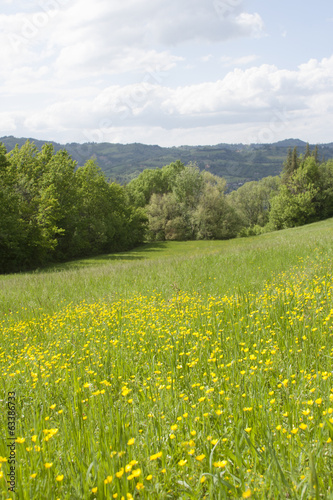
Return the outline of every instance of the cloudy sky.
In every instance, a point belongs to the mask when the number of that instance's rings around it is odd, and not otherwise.
[[[62,142],[138,142],[168,146],[228,143],[253,143],[272,142],[291,137],[315,143],[333,142],[333,0],[152,0],[2,0],[0,18],[0,136],[13,135]]]

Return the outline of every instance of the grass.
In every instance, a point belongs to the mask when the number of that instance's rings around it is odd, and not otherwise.
[[[306,258],[319,249],[330,257],[333,249],[333,219],[318,223],[255,237],[225,241],[164,242],[145,245],[130,252],[106,255],[88,259],[82,259],[28,273],[0,276],[0,314],[7,315],[10,311],[19,318],[34,317],[40,313],[57,311],[67,303],[79,303],[82,299],[91,302],[103,298],[110,301],[119,296],[129,296],[137,293],[150,294],[156,289],[166,299],[173,295],[175,287],[184,291],[220,295],[237,290],[241,293],[258,290],[275,274],[297,265],[299,257]]]
[[[31,273],[2,276],[0,293],[2,341],[0,347],[2,404],[1,432],[4,439],[9,437],[8,408],[15,408],[16,493],[8,492],[5,481],[9,466],[5,439],[0,442],[0,498],[5,499],[142,499],[317,498],[333,499],[332,463],[333,459],[333,395],[332,372],[333,336],[333,282],[332,277],[333,219],[320,223],[252,238],[218,242],[170,242],[144,246],[131,252],[72,262]],[[8,406],[8,392],[16,393]]]

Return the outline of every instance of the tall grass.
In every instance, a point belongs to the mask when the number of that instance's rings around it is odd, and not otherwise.
[[[333,256],[333,219],[323,222],[255,237],[225,241],[163,242],[144,246],[131,252],[108,255],[61,264],[33,272],[4,276],[0,276],[0,314],[18,313],[18,317],[34,317],[42,312],[54,312],[69,302],[77,303],[82,300],[94,301],[104,297],[109,300],[120,295],[127,296],[137,293],[150,294],[156,289],[165,298],[171,297],[176,287],[184,291],[197,291],[219,295],[237,290],[242,293],[251,290],[259,290],[265,281],[270,279],[273,275],[298,264],[299,257],[305,258],[320,249],[327,255]]]
[[[254,238],[220,242],[171,243],[146,246],[129,253],[70,263],[28,274],[1,277],[2,310],[0,362],[2,411],[0,453],[0,484],[2,499],[132,499],[202,499],[256,498],[283,499],[333,498],[333,395],[332,372],[333,338],[332,221]],[[16,391],[16,493],[7,492],[5,480],[8,469],[7,394]]]

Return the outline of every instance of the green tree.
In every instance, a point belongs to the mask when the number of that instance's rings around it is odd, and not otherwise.
[[[46,168],[45,164],[39,161],[38,150],[34,144],[28,141],[19,149],[17,145],[7,156],[9,163],[9,175],[13,182],[13,187],[17,197],[17,204],[24,245],[21,241],[20,247],[24,246],[24,254],[21,254],[21,260],[18,266],[19,269],[35,265],[43,264],[47,259],[48,252],[54,249],[54,241],[53,234],[43,226],[44,222],[49,225],[48,217],[42,217],[40,204],[41,200],[40,185]],[[45,196],[42,200],[46,201]]]
[[[283,166],[282,174],[281,179],[282,177],[282,182],[286,183],[289,179],[299,167],[301,163],[301,159],[299,157],[298,151],[296,146],[292,149],[294,150],[289,149],[287,158]]]
[[[225,180],[213,175],[208,172],[202,172],[202,190],[197,207],[194,211],[192,216],[195,223],[196,231],[196,239],[225,239],[235,237],[239,229],[240,220],[235,211],[229,204],[225,196],[226,184]]]
[[[236,191],[231,192],[227,197],[228,201],[235,210],[242,222],[242,225],[246,228],[250,228],[254,226],[259,226],[263,227],[268,221],[269,217],[269,213],[271,206],[271,199],[278,191],[280,180],[278,177],[267,177],[257,181],[248,182],[243,185]]]
[[[177,160],[177,161],[163,167],[162,170],[162,183],[164,190],[164,192],[171,192],[174,188],[176,184],[177,180],[177,178],[180,174],[185,169],[185,165],[179,160]]]
[[[333,159],[321,164],[318,166],[319,178],[319,219],[325,219],[333,216]]]
[[[273,198],[269,219],[269,227],[275,229],[279,229],[301,225],[318,220],[319,198],[319,173],[318,166],[313,156],[307,158],[295,172],[289,177],[288,182],[281,185],[280,190],[277,196]]]
[[[125,250],[138,244],[142,243],[147,219],[142,209],[131,206],[126,195],[124,188],[115,183],[108,183],[103,172],[98,166],[95,160],[89,160],[84,166],[77,169],[76,173],[78,220],[73,236],[73,245],[76,255],[89,255],[114,251]]]
[[[5,147],[0,142],[0,273],[9,272],[19,269],[20,264],[24,258],[24,249],[26,242],[26,238],[25,229],[20,218],[20,210],[19,205],[20,201],[19,196],[15,189],[15,172],[11,171]]]
[[[183,216],[180,204],[173,193],[167,193],[163,194],[153,194],[147,209],[148,220],[149,224],[148,229],[148,238],[153,241],[172,240],[185,240],[189,238],[190,234],[190,230],[187,228],[186,221]]]
[[[161,194],[167,191],[167,183],[162,174],[162,169],[146,169],[136,178],[131,181],[127,186],[127,190],[130,201],[134,206],[139,207],[143,207],[148,204],[153,193]]]

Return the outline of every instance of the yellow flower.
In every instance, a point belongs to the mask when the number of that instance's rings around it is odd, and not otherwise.
[[[251,491],[252,490],[248,490],[246,491],[242,494],[242,498],[250,498],[252,494]]]
[[[34,473],[30,475],[30,478],[33,479],[37,476],[37,473]]]
[[[115,474],[117,478],[121,478],[123,476],[124,472],[124,468],[121,468],[121,470],[117,472],[115,473],[117,474]]]
[[[204,483],[206,480],[206,476],[202,476],[200,480],[200,483]]]
[[[0,463],[2,463],[7,462],[7,458],[5,457],[0,456]]]
[[[141,490],[145,487],[144,486],[143,484],[139,482],[140,483],[137,483],[136,488],[137,490]]]
[[[211,443],[214,447],[218,442],[218,439],[213,439],[211,442]]]
[[[171,426],[171,430],[173,431],[177,430],[178,426],[179,425],[175,424]]]
[[[139,468],[140,469],[133,470],[132,473],[133,477],[139,477],[141,474],[141,469]]]
[[[214,467],[220,468],[224,468],[227,464],[227,461],[226,460],[215,462],[213,463]]]
[[[65,475],[59,475],[56,477],[56,481],[61,482],[63,480],[64,476]]]
[[[151,474],[147,476],[146,479],[148,481],[150,481],[151,480],[153,476]]]
[[[182,467],[183,466],[187,463],[187,462],[188,461],[183,459],[179,461],[178,464],[178,465]]]
[[[150,461],[152,461],[156,460],[161,457],[162,457],[162,453],[161,451],[155,454],[150,456]]]
[[[55,409],[56,408],[56,404],[54,404],[50,406],[50,409]]]
[[[202,454],[198,456],[197,455],[196,460],[201,462],[206,457],[204,456],[206,455]]]
[[[171,440],[175,439],[176,436],[174,434],[170,434],[170,436],[169,436]]]
[[[292,435],[293,434],[297,434],[298,432],[298,428],[295,428],[291,430]]]
[[[99,488],[95,487],[91,489],[92,494],[93,493],[96,493],[98,489]]]
[[[128,445],[130,446],[134,444],[135,440],[135,438],[131,438],[131,440],[130,438],[127,444]]]
[[[108,477],[104,480],[104,484],[108,484],[112,482],[113,476],[106,476]]]
[[[244,430],[248,433],[250,433],[252,429],[252,428],[249,427]]]
[[[322,401],[322,398],[317,398],[319,399],[315,400],[315,402],[317,405],[321,405]]]
[[[196,434],[196,431],[194,430],[189,433],[193,436],[197,435]]]
[[[35,435],[31,437],[32,442],[36,442],[37,438],[37,435]]]
[[[53,463],[45,463],[44,465],[46,469],[48,469],[52,467]]]
[[[18,437],[16,440],[17,443],[24,443],[25,442],[25,438],[23,437]]]
[[[303,423],[301,423],[299,427],[303,430],[305,430],[307,427],[307,425]]]

